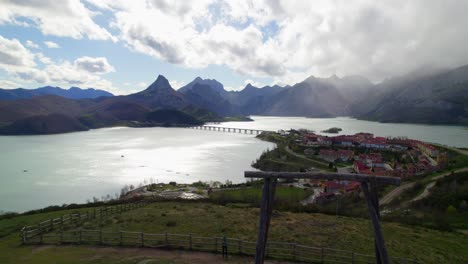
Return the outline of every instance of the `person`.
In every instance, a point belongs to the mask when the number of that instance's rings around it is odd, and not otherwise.
[[[227,258],[228,256],[227,241],[227,240],[226,236],[223,236],[222,245],[222,256],[223,258]]]

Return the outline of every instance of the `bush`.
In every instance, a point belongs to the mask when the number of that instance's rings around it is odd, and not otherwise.
[[[168,221],[166,224],[167,227],[173,227],[177,225],[176,221],[170,220],[172,221]]]
[[[457,213],[457,209],[452,205],[449,205],[446,210],[447,213],[449,214],[453,214]]]

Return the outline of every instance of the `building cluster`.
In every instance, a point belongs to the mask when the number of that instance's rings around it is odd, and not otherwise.
[[[420,174],[428,173],[446,166],[447,162],[447,155],[428,143],[412,139],[402,138],[394,138],[376,137],[370,133],[358,133],[354,135],[325,136],[312,133],[303,133],[300,142],[303,146],[316,147],[320,147],[317,154],[320,159],[330,162],[352,163],[352,167],[356,173],[366,174],[380,176],[392,176],[405,178]],[[397,160],[386,160],[382,154],[383,152],[393,153],[402,158]]]
[[[352,181],[321,181],[316,183],[313,185],[320,187],[321,191],[315,196],[313,202],[316,203],[321,204],[334,199],[335,198],[340,195],[349,195],[356,192],[360,190],[360,183]]]

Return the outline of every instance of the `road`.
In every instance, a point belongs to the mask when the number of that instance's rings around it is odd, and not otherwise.
[[[395,198],[399,196],[402,192],[414,186],[416,182],[410,182],[412,183],[407,183],[400,186],[388,193],[382,198],[379,200],[380,205],[385,205],[389,203]],[[430,193],[430,189],[434,186],[436,181],[451,174],[451,172],[446,172],[431,179],[430,183],[426,186],[423,192],[411,201],[416,201],[425,198]],[[464,167],[453,171],[456,173],[463,172],[468,172],[468,167]]]
[[[290,154],[299,158],[304,159],[316,164],[323,166],[328,167],[329,164],[324,162],[321,162],[316,160],[310,159],[308,158],[304,155],[299,154],[293,151],[287,146],[285,146],[284,150]]]
[[[422,193],[413,199],[412,198],[412,202],[415,201],[420,200],[426,197],[430,194],[430,189],[435,185],[437,180],[447,176],[451,174],[451,172],[446,172],[448,173],[445,173],[433,178],[431,182],[427,185]],[[463,172],[468,172],[468,167],[467,167],[455,170],[456,173]]]

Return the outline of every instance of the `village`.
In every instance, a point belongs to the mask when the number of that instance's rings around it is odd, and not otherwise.
[[[328,163],[330,168],[343,173],[355,173],[379,176],[389,176],[407,179],[423,176],[433,172],[445,169],[448,164],[448,154],[425,142],[406,138],[377,137],[370,133],[359,133],[352,135],[325,136],[304,130],[295,130],[288,133],[279,132],[283,137],[294,135],[295,140],[289,144],[291,149],[302,150],[305,157]],[[358,182],[335,181],[310,181],[307,183],[318,189],[313,196],[308,199],[311,203],[321,203],[336,199],[337,196],[360,193],[360,186]]]

